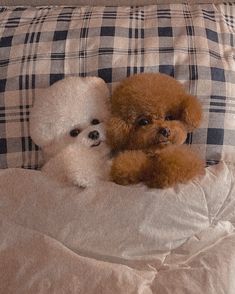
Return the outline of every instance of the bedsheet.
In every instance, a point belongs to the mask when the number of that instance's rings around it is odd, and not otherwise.
[[[119,293],[196,293],[215,294],[219,293],[234,294],[235,284],[235,167],[222,162],[208,168],[205,176],[195,180],[191,183],[164,190],[150,189],[141,184],[127,187],[120,186],[110,182],[101,182],[95,187],[83,190],[76,187],[66,187],[52,181],[39,171],[19,169],[0,170],[0,293]]]

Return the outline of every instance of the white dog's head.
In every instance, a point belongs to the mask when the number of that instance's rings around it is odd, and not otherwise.
[[[30,115],[30,134],[35,143],[42,148],[44,155],[45,163],[42,169],[46,174],[62,183],[70,184],[74,184],[81,187],[86,187],[94,185],[99,180],[107,179],[109,170],[108,159],[109,149],[105,143],[105,135],[104,124],[109,115],[109,109],[108,105],[109,91],[105,83],[102,79],[95,77],[89,77],[85,78],[79,77],[69,77],[54,84],[48,88],[39,91]]]
[[[48,88],[40,90],[39,91],[30,115],[30,133],[34,142],[43,149],[46,160],[54,156],[67,146],[76,142],[83,144],[92,148],[99,148],[105,138],[103,123],[107,120],[109,113],[108,105],[109,91],[106,84],[101,78],[95,77],[69,77],[57,82]]]
[[[47,175],[63,184],[75,185],[83,188],[92,186],[101,180],[107,180],[109,177],[110,162],[109,157],[110,150],[105,143],[104,123],[101,123],[96,125],[87,127],[78,134],[76,129],[71,131],[77,134],[76,137],[72,143],[67,145],[53,156],[48,159],[42,169]]]

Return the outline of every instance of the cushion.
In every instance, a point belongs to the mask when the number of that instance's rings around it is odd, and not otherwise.
[[[220,160],[234,161],[235,155],[235,112],[233,108],[235,99],[235,85],[234,35],[235,29],[233,16],[235,12],[235,3],[225,3],[223,4],[164,4],[143,6],[111,7],[68,7],[62,6],[34,7],[0,7],[0,134],[0,168],[19,167],[37,169],[42,165],[41,151],[32,141],[29,135],[29,113],[39,89],[47,87],[66,76],[76,75],[83,76],[98,76],[104,79],[112,91],[120,80],[130,75],[141,72],[161,72],[172,76],[183,83],[187,91],[199,98],[203,104],[204,116],[202,125],[193,135],[189,135],[187,142],[210,164],[216,163]]]

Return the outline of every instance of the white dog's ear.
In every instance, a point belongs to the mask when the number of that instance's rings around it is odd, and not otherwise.
[[[91,87],[95,89],[96,92],[100,94],[99,96],[105,101],[105,106],[107,106],[105,110],[106,111],[108,111],[107,116],[108,119],[109,113],[111,113],[110,98],[110,91],[106,83],[102,78],[98,77],[88,77],[86,78]]]
[[[108,146],[109,145],[113,151],[119,151],[125,148],[128,142],[129,136],[131,129],[131,125],[128,125],[125,121],[118,117],[111,117],[107,123],[106,132]]]
[[[88,81],[92,84],[101,85],[102,84],[106,85],[105,81],[101,78],[99,77],[94,76],[92,77],[88,77],[86,78],[90,80]]]
[[[47,142],[51,140],[51,131],[53,128],[53,124],[50,118],[48,121],[48,117],[51,118],[51,116],[48,110],[48,109],[52,109],[50,107],[50,101],[47,101],[47,93],[48,89],[38,89],[37,92],[37,96],[34,101],[33,107],[31,108],[29,121],[30,135],[34,142],[36,144],[41,147],[43,147]]]
[[[102,96],[107,99],[108,97],[109,99],[110,93],[109,89],[107,85],[103,79],[99,77],[94,77],[94,76],[92,77],[86,77],[86,81],[90,84],[91,87],[96,87],[96,90],[101,92],[103,94]]]

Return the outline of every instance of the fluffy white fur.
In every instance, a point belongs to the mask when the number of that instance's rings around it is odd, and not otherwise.
[[[30,115],[30,134],[35,143],[42,148],[44,154],[45,162],[42,171],[46,173],[51,177],[65,184],[74,184],[83,187],[93,186],[97,181],[108,178],[109,164],[108,158],[109,154],[109,150],[105,143],[105,135],[104,124],[109,115],[108,103],[109,93],[108,89],[105,83],[102,79],[95,77],[70,77],[57,82],[50,87],[39,91]],[[79,136],[74,137],[70,136],[70,131],[76,128],[80,130]],[[89,134],[96,130],[99,134],[99,138],[90,138]],[[91,123],[94,119],[99,120],[99,124],[93,125]]]

